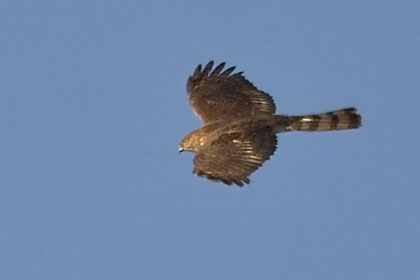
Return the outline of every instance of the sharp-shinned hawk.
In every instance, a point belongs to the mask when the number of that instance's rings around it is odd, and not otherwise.
[[[179,147],[179,151],[190,151],[195,153],[193,173],[211,180],[222,182],[229,185],[234,184],[241,186],[245,183],[249,183],[249,175],[260,167],[275,152],[277,141],[276,134],[281,132],[296,131],[323,131],[353,129],[358,128],[361,124],[361,117],[354,108],[343,109],[320,114],[295,116],[275,115],[275,105],[271,96],[264,92],[259,90],[243,76],[241,71],[233,74],[235,66],[222,71],[226,63],[222,63],[213,69],[213,61],[211,61],[203,68],[199,64],[187,81],[187,90],[191,106],[193,110],[203,122],[204,126],[184,137]]]

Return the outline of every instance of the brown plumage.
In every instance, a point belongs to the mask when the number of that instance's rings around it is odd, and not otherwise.
[[[226,63],[222,63],[213,69],[213,64],[211,60],[203,69],[200,64],[188,79],[187,89],[192,109],[204,123],[203,127],[187,135],[181,142],[179,150],[195,152],[193,172],[200,176],[230,185],[235,184],[239,186],[250,182],[249,175],[261,166],[275,152],[277,141],[276,134],[281,132],[294,131],[322,131],[352,129],[358,128],[361,124],[361,118],[354,108],[344,109],[321,114],[297,116],[275,115],[276,108],[272,97],[254,86],[239,72],[232,74],[235,66],[222,71]]]

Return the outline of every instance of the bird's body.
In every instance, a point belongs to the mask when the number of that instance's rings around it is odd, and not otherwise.
[[[204,123],[203,127],[185,136],[180,145],[180,151],[191,151],[196,153],[194,160],[194,173],[212,180],[220,181],[229,185],[233,183],[240,186],[249,182],[248,176],[263,164],[274,153],[277,143],[276,133],[294,131],[321,131],[350,129],[360,127],[361,117],[357,114],[355,109],[351,108],[321,114],[296,116],[275,115],[275,105],[271,96],[259,90],[243,77],[241,72],[231,75],[235,67],[230,68],[222,72],[225,63],[220,64],[212,72],[213,62],[209,62],[202,71],[200,64],[188,81],[187,88],[190,98],[190,104],[194,111]]]

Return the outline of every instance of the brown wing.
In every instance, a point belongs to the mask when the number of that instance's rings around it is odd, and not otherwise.
[[[193,172],[200,176],[205,177],[211,180],[222,182],[229,185],[233,183],[240,186],[251,181],[248,178],[250,174],[260,167],[275,151],[277,142],[276,136],[271,134],[269,130],[265,131],[259,131],[250,133],[244,132],[238,132],[221,135],[217,140],[205,146],[196,153],[194,160],[194,168]]]
[[[235,67],[229,68],[222,72],[225,63],[220,64],[212,70],[214,61],[210,61],[202,70],[201,64],[196,68],[194,74],[188,78],[187,89],[190,99],[190,104],[193,110],[205,124],[211,122],[220,120],[233,119],[244,117],[266,115],[271,115],[275,113],[275,105],[271,96],[259,90],[254,86],[239,72],[231,75]]]

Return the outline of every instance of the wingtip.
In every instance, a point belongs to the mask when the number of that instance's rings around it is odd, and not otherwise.
[[[209,74],[214,64],[214,61],[212,60],[210,60],[207,64],[202,71],[202,74],[207,75]]]
[[[215,67],[213,71],[212,70],[215,64],[214,65],[214,60],[210,60],[203,68],[203,64],[199,64],[196,68],[194,72],[194,75],[201,74],[206,75],[210,75],[214,76],[216,75],[227,76],[231,74],[236,68],[236,66],[233,66],[227,69],[222,72],[226,65],[226,62],[224,61],[220,63]],[[244,73],[242,71],[234,74],[232,75],[235,76],[240,76]]]
[[[195,67],[194,75],[195,75],[201,72],[202,66],[202,64],[198,64],[196,68]]]
[[[215,76],[219,75],[219,74],[223,69],[226,63],[224,62],[221,63],[216,67],[214,69],[211,73],[211,76]]]

